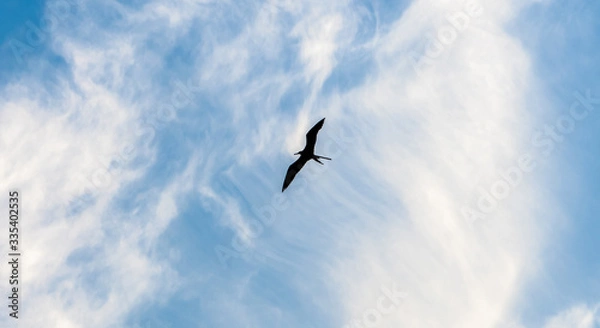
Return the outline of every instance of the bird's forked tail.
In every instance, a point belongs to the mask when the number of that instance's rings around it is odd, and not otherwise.
[[[332,160],[331,159],[331,158],[323,156],[317,155],[315,155],[311,158],[314,160],[322,165],[324,164],[318,159]]]

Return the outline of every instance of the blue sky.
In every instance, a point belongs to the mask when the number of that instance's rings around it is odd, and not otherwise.
[[[3,161],[0,171],[5,190],[18,188],[22,195],[23,295],[19,327],[390,327],[600,328],[599,202],[600,160],[600,93],[598,57],[600,4],[584,1],[425,1],[235,1],[82,1],[52,0],[0,3],[4,19],[0,25],[0,118]],[[288,166],[304,144],[306,130],[325,116],[316,152],[334,159],[323,166],[309,162],[283,195],[280,188]],[[0,326],[17,327],[15,320],[0,315]]]

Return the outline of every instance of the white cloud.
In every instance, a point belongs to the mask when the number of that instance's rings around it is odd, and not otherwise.
[[[185,172],[164,190],[154,188],[135,200],[136,211],[122,211],[114,204],[123,194],[123,188],[142,176],[154,159],[154,149],[140,148],[149,136],[141,130],[139,119],[145,117],[149,99],[140,99],[139,95],[152,73],[143,66],[152,63],[153,58],[140,55],[141,47],[152,31],[133,33],[108,31],[90,27],[99,25],[102,17],[88,16],[88,3],[80,3],[77,29],[59,25],[52,30],[52,48],[67,61],[67,73],[54,68],[53,85],[44,73],[26,72],[6,86],[1,93],[2,153],[11,158],[0,165],[0,176],[6,188],[20,190],[23,209],[21,222],[22,268],[22,309],[19,324],[24,327],[96,327],[121,326],[131,311],[143,301],[153,301],[175,289],[176,273],[156,259],[152,251],[153,244],[177,213],[176,194],[191,188]],[[51,71],[52,67],[44,58],[31,58],[29,64],[43,72]],[[139,23],[138,28],[164,26],[146,17],[146,21]],[[168,20],[169,26],[180,23],[185,12]],[[1,325],[10,324],[3,315]]]
[[[535,188],[536,177],[529,177],[487,221],[473,227],[460,213],[460,207],[471,202],[477,191],[476,187],[494,179],[529,147],[529,136],[536,122],[530,117],[526,103],[528,87],[533,81],[527,55],[517,41],[503,31],[503,24],[514,7],[482,2],[485,14],[478,20],[473,18],[469,28],[458,33],[457,40],[418,75],[407,58],[411,45],[422,43],[426,30],[437,31],[447,15],[465,9],[460,1],[415,1],[376,46],[378,70],[365,85],[340,96],[344,113],[337,116],[340,122],[328,120],[327,129],[335,128],[336,124],[354,124],[361,133],[341,163],[335,161],[323,180],[315,184],[312,197],[320,200],[314,204],[304,197],[297,199],[299,211],[277,231],[282,239],[299,246],[309,240],[316,250],[328,245],[324,255],[315,255],[329,275],[331,292],[337,295],[345,310],[342,322],[347,322],[372,306],[380,285],[392,281],[397,282],[410,295],[403,307],[393,314],[384,318],[384,327],[493,327],[509,315],[513,300],[530,272],[526,269],[543,243],[543,236],[536,226],[541,215],[548,213],[531,208],[532,200],[546,204]],[[300,116],[299,132],[309,126],[303,112]],[[478,131],[482,123],[489,125],[493,133],[482,134]],[[293,253],[286,250],[273,250],[279,257],[291,257]],[[334,203],[335,207],[319,207],[325,203]],[[320,105],[334,107],[323,101]]]
[[[300,58],[305,66],[305,73],[308,80],[316,79],[322,83],[325,78],[330,74],[335,64],[334,60],[334,56],[337,49],[336,38],[337,35],[343,27],[343,17],[339,15],[320,15],[316,18],[312,19],[302,20],[292,31],[292,35],[300,37],[299,54]]]
[[[544,326],[544,328],[593,328],[600,325],[600,305],[588,306],[590,305],[581,304],[580,305],[576,305],[564,311],[549,319]]]

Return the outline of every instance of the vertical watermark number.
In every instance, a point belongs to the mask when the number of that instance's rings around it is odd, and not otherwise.
[[[10,288],[8,299],[9,316],[18,319],[19,305],[19,259],[20,255],[19,240],[19,231],[18,227],[19,223],[19,195],[18,191],[9,191],[8,195],[9,199],[8,203],[9,225],[8,229],[9,235],[9,250],[8,254],[10,270],[9,284]]]

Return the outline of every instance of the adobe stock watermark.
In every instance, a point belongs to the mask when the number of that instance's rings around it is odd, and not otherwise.
[[[326,163],[324,166],[316,165],[306,165],[304,169],[296,176],[291,186],[283,193],[279,190],[273,194],[267,204],[258,208],[251,208],[255,218],[248,220],[248,225],[250,232],[250,240],[254,240],[258,238],[265,232],[266,228],[273,226],[281,217],[291,204],[287,194],[293,193],[294,197],[303,194],[308,188],[310,182],[315,180],[330,168]],[[230,243],[230,247],[219,244],[215,246],[214,250],[220,264],[226,269],[232,259],[241,259],[248,261],[253,258],[259,260],[264,259],[264,256],[253,249],[249,242],[245,242],[239,235],[234,234]],[[346,149],[353,145],[358,136],[357,130],[353,127],[350,131],[342,130],[332,133],[325,131],[320,132],[325,136],[318,138],[324,144],[323,153],[335,160],[339,159]]]
[[[407,293],[399,289],[397,285],[393,283],[390,288],[382,285],[380,289],[381,293],[376,302],[376,305],[363,311],[360,317],[352,320],[343,326],[343,328],[374,328],[379,326],[384,321],[386,316],[398,310],[399,308],[404,302],[408,295]]]
[[[577,91],[574,94],[575,99],[569,107],[567,112],[561,115],[550,125],[544,125],[543,130],[535,133],[531,140],[532,147],[534,151],[527,152],[519,156],[515,164],[509,167],[501,173],[499,178],[486,188],[477,187],[478,194],[476,204],[476,210],[468,206],[463,206],[460,211],[464,219],[471,223],[484,218],[496,210],[501,202],[507,198],[512,192],[516,188],[521,184],[524,179],[525,175],[532,172],[537,168],[540,161],[540,155],[546,158],[550,156],[565,139],[565,137],[574,132],[578,122],[583,120],[600,105],[600,99],[592,96],[591,91],[589,89],[584,93]]]
[[[433,36],[429,36],[429,41],[425,47],[424,51],[420,54],[413,51],[409,54],[409,57],[413,68],[417,74],[421,75],[426,68],[432,66],[435,60],[441,56],[457,39],[460,33],[464,32],[471,24],[472,20],[481,16],[484,12],[484,8],[478,3],[474,1],[469,1],[463,4],[463,10],[458,11],[446,16],[447,24],[440,27]]]
[[[192,104],[195,100],[196,93],[200,92],[201,88],[193,84],[191,78],[185,83],[177,79],[172,83],[174,90],[168,100],[160,104],[156,110],[151,112],[149,116],[142,122],[141,129],[134,143],[122,146],[117,157],[109,165],[100,162],[100,166],[87,176],[79,175],[84,184],[84,194],[94,194],[97,190],[104,189],[114,183],[122,173],[127,166],[136,156],[135,152],[138,148],[136,146],[140,140],[145,146],[150,146],[154,140],[158,129],[177,118],[177,111],[182,109]],[[82,206],[84,201],[80,198],[76,207]]]
[[[74,1],[64,0],[49,2],[47,10],[41,20],[40,25],[37,25],[30,20],[27,20],[25,24],[26,28],[24,39],[19,40],[15,39],[10,39],[8,43],[14,57],[18,64],[23,64],[26,55],[35,52],[35,49],[41,46],[49,39],[50,35],[57,26],[72,14],[73,14],[78,4]]]

